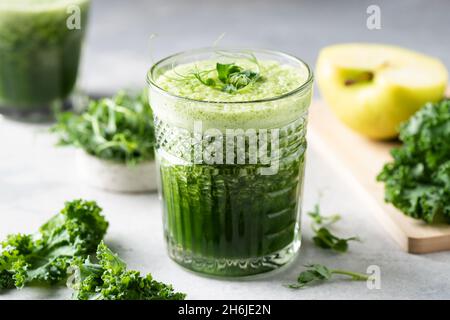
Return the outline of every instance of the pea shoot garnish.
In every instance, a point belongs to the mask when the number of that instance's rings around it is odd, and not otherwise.
[[[223,63],[217,62],[214,69],[202,70],[197,69],[185,75],[177,74],[178,80],[185,81],[190,81],[194,79],[198,81],[205,86],[224,92],[232,94],[244,89],[248,88],[256,82],[262,79],[258,60],[253,55],[247,56],[240,56],[235,57],[227,55],[223,55],[229,58],[244,59],[249,61],[255,65],[255,70],[247,69],[233,62],[231,63]]]

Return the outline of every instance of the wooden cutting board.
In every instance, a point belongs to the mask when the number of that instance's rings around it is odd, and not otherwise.
[[[315,100],[310,109],[310,114],[308,138],[311,146],[325,159],[331,162],[336,170],[344,174],[346,178],[350,179],[351,183],[364,199],[367,204],[368,211],[374,212],[379,221],[387,231],[404,250],[411,253],[427,253],[446,250],[450,250],[450,225],[428,225],[423,222],[406,216],[394,207],[384,202],[384,189],[383,184],[376,181],[376,177],[386,162],[390,161],[391,157],[389,151],[396,144],[391,142],[378,142],[369,140],[355,133],[343,125],[323,102]]]

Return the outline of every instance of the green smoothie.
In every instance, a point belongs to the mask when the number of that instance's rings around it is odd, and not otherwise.
[[[61,104],[69,95],[74,87],[76,81],[83,37],[85,33],[89,4],[89,0],[0,0],[0,112],[14,112],[26,114],[28,112],[48,112],[51,107]]]
[[[203,273],[220,276],[245,276],[273,270],[289,262],[300,247],[300,201],[305,163],[307,110],[310,103],[312,76],[307,66],[298,60],[275,53],[265,51],[260,59],[256,55],[233,52],[225,55],[221,53],[212,58],[184,63],[164,61],[150,73],[150,100],[155,116],[157,143],[157,157],[161,176],[160,189],[163,202],[165,233],[170,255],[175,261],[189,269]]]

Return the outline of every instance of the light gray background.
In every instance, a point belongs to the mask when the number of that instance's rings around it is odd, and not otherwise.
[[[219,44],[226,46],[252,47],[281,50],[296,55],[314,66],[318,52],[324,46],[341,42],[374,42],[394,44],[407,47],[439,58],[450,68],[450,43],[449,39],[450,25],[448,14],[450,10],[450,0],[392,0],[388,1],[362,0],[312,0],[306,1],[282,0],[142,0],[94,0],[83,70],[82,86],[90,90],[108,91],[125,87],[142,87],[146,72],[152,61],[177,52],[200,47],[211,46],[224,32],[226,35]],[[366,26],[367,7],[372,4],[380,5],[382,26],[381,30],[368,30]],[[149,46],[152,33],[156,35]]]
[[[186,292],[190,299],[368,299],[450,298],[450,252],[425,255],[410,255],[402,252],[375,220],[372,211],[360,198],[358,190],[350,184],[310,147],[308,157],[304,204],[306,210],[311,209],[318,198],[318,193],[323,193],[322,206],[325,213],[341,212],[344,220],[337,225],[336,231],[345,236],[359,235],[364,241],[352,244],[349,253],[341,255],[317,249],[312,244],[308,218],[304,219],[304,242],[298,259],[282,272],[251,281],[228,281],[203,278],[185,271],[169,260],[165,252],[161,224],[161,208],[156,195],[122,195],[103,192],[79,183],[74,168],[74,150],[54,148],[54,138],[47,133],[45,126],[29,125],[2,119],[0,123],[0,200],[0,239],[13,232],[33,232],[52,214],[61,208],[65,200],[81,197],[98,200],[110,222],[110,228],[106,240],[133,268],[152,273],[156,279],[172,283],[176,289]],[[156,59],[173,52],[212,44],[224,31],[228,35],[220,42],[225,45],[272,48],[296,54],[313,65],[319,49],[330,43],[349,41],[385,42],[409,47],[438,57],[450,66],[448,33],[450,25],[447,15],[450,10],[450,1],[233,1],[152,1],[94,0],[93,10],[81,76],[81,87],[91,92],[110,92],[123,87],[142,87],[146,71],[150,65],[149,34],[159,34],[153,42],[152,56]],[[300,291],[286,289],[283,285],[294,281],[303,264],[313,262],[364,272],[369,265],[379,265],[382,272],[382,289],[369,291],[364,282],[337,281]],[[0,293],[0,299],[38,298],[43,299],[66,299],[71,296],[68,290],[27,289]],[[369,4],[379,4],[382,11],[382,29],[377,31],[366,30],[366,9]]]

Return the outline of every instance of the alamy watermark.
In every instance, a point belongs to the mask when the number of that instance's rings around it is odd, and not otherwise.
[[[377,289],[377,290],[381,289],[381,268],[377,265],[371,265],[367,268],[366,272],[369,276],[369,277],[366,283],[368,289],[371,290]]]
[[[369,30],[377,30],[381,29],[381,10],[380,6],[376,5],[370,5],[369,7],[368,5],[366,12],[368,15],[366,22],[366,25]]]
[[[285,129],[273,128],[275,129],[256,129],[248,128],[244,129],[234,128],[227,128],[222,130],[215,128],[207,128],[204,130],[203,121],[195,121],[193,124],[193,130],[177,129],[175,147],[178,151],[178,156],[190,164],[223,165],[255,165],[259,174],[264,175],[274,175],[278,173],[280,162],[280,131]]]
[[[77,5],[69,5],[66,10],[66,13],[69,15],[66,20],[66,25],[69,30],[80,30],[81,28],[81,8]]]

